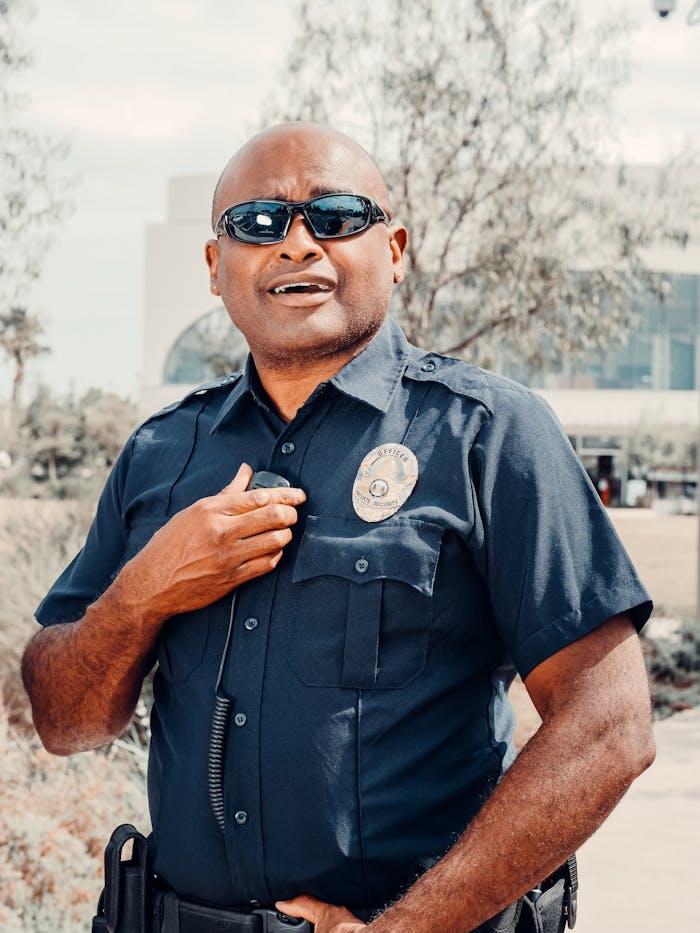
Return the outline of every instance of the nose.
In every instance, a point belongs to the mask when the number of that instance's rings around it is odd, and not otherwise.
[[[319,242],[314,237],[301,214],[297,213],[293,217],[286,238],[279,246],[281,259],[287,259],[298,263],[321,258],[325,253]]]

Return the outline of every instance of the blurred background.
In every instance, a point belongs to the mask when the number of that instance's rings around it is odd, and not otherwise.
[[[390,3],[269,0],[262,4],[205,0],[126,0],[118,5],[0,0],[0,627],[1,745],[0,922],[3,930],[66,931],[86,928],[101,881],[101,851],[113,825],[124,818],[148,828],[144,798],[148,689],[129,733],[107,751],[57,760],[45,754],[34,738],[17,668],[23,645],[34,630],[33,611],[53,579],[79,548],[105,476],[130,432],[142,418],[203,382],[242,366],[247,346],[209,290],[202,245],[210,234],[211,195],[218,173],[234,150],[254,131],[275,120],[307,118],[330,123],[358,138],[377,159],[388,179],[395,213],[412,233],[406,281],[396,292],[392,309],[413,342],[490,367],[532,387],[552,404],[657,604],[644,641],[664,756],[664,787],[649,788],[667,846],[628,880],[630,898],[666,864],[679,924],[699,920],[681,844],[700,817],[696,761],[676,761],[700,704],[700,638],[698,624],[697,452],[700,370],[700,6],[695,0],[415,0]],[[620,853],[604,827],[589,862],[600,891]],[[637,932],[664,928],[653,912],[587,926],[584,899],[581,928]],[[521,744],[537,722],[516,684]]]

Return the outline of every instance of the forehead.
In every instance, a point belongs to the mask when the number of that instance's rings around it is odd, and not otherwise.
[[[258,198],[271,198],[283,200],[300,201],[327,191],[344,191],[363,194],[381,202],[386,201],[386,192],[379,172],[363,150],[342,138],[323,134],[298,131],[255,139],[239,153],[230,165],[222,182],[217,200],[219,210],[238,202]]]

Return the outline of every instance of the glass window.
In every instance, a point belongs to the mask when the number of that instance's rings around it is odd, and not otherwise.
[[[242,334],[235,328],[223,307],[218,307],[205,314],[189,327],[178,337],[168,355],[164,370],[164,382],[170,384],[184,384],[191,385],[206,382],[233,371],[242,369],[245,363],[248,347]]]
[[[700,330],[700,275],[670,274],[665,277],[671,287],[667,298],[663,303],[651,294],[637,305],[638,320],[622,342],[603,350],[590,351],[580,360],[572,361],[568,369],[550,363],[546,370],[531,370],[504,356],[503,373],[534,388],[545,386],[549,388],[585,387],[605,389],[650,389],[666,387],[679,390],[696,389],[695,377],[698,334]],[[655,384],[653,347],[667,362],[664,366],[663,386]]]
[[[672,339],[670,343],[670,388],[680,390],[691,390],[695,388],[695,340]]]

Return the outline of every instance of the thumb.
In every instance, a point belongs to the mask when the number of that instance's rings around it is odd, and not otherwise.
[[[246,490],[253,475],[253,469],[244,461],[239,468],[232,481],[221,490],[220,494],[228,492],[242,492]]]
[[[304,894],[287,901],[279,901],[274,904],[277,910],[290,916],[305,919],[313,923],[317,923],[320,916],[320,909],[329,906],[311,895]]]

